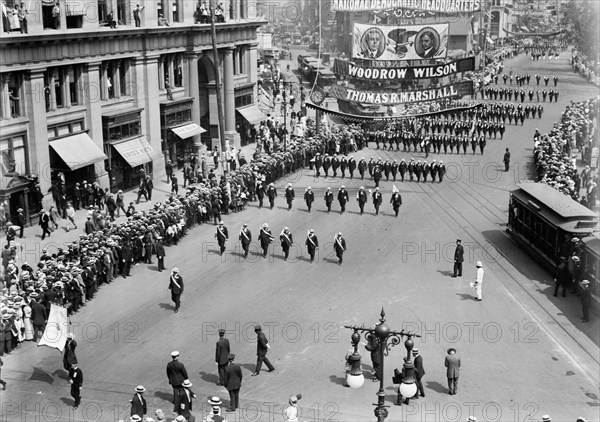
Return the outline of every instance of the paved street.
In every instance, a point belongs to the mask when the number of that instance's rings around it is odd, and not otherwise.
[[[206,396],[218,395],[228,404],[228,393],[219,386],[214,351],[218,328],[224,327],[244,374],[239,411],[226,416],[231,421],[281,421],[288,396],[301,392],[301,421],[372,421],[378,383],[371,382],[371,358],[361,345],[366,381],[361,389],[344,388],[344,355],[349,348],[351,331],[342,328],[344,324],[375,325],[383,306],[389,326],[395,330],[408,329],[423,336],[414,342],[422,354],[426,373],[423,379],[427,397],[412,401],[409,406],[394,406],[395,392],[391,380],[394,367],[400,368],[406,352],[402,344],[392,349],[385,361],[385,382],[390,421],[463,421],[471,414],[484,421],[540,421],[543,414],[550,414],[554,421],[574,420],[579,416],[598,421],[599,391],[598,314],[587,324],[582,324],[578,297],[552,298],[552,277],[515,246],[506,233],[508,193],[519,181],[532,179],[532,137],[535,127],[545,134],[569,102],[597,94],[596,90],[570,71],[565,52],[559,61],[530,61],[523,54],[507,62],[505,68],[518,72],[559,74],[560,102],[544,104],[543,119],[526,120],[523,126],[509,126],[503,140],[490,140],[484,155],[431,155],[429,159],[443,159],[449,172],[444,183],[396,182],[404,202],[397,220],[389,204],[393,182],[382,182],[384,201],[379,217],[370,203],[361,217],[355,199],[357,187],[375,188],[373,181],[316,179],[309,169],[292,175],[276,184],[280,192],[274,211],[251,204],[245,212],[223,216],[231,236],[225,256],[217,255],[213,225],[198,226],[176,246],[167,249],[166,266],[178,266],[186,284],[181,311],[175,315],[167,289],[169,273],[158,273],[155,265],[140,264],[133,271],[133,276],[102,287],[95,299],[71,318],[78,345],[77,355],[85,378],[82,405],[74,412],[60,352],[26,342],[3,361],[2,377],[9,385],[2,395],[2,421],[115,421],[129,416],[129,401],[137,384],[145,385],[150,414],[157,408],[172,411],[171,391],[164,372],[172,350],[179,350],[198,398],[193,411],[199,420],[207,413]],[[257,244],[247,260],[243,259],[236,241],[239,228],[246,221],[256,238],[260,226],[267,221],[276,235],[287,225],[299,248],[284,262],[279,242],[275,242],[267,259],[260,258]],[[77,235],[60,230],[41,243],[38,227],[27,228],[22,259],[33,265],[42,247],[67,243]],[[276,371],[251,378],[256,360],[254,324],[261,324],[272,346],[268,355]],[[458,395],[447,395],[444,360],[448,347],[455,347],[462,362]],[[344,183],[352,200],[342,216],[336,201],[331,214],[326,213],[322,194],[328,185],[335,191]],[[463,278],[450,278],[456,238],[466,245]],[[314,228],[321,244],[318,259],[310,264],[304,246],[306,231]],[[475,262],[481,260],[484,266],[483,302],[476,302],[469,284],[475,277]],[[366,150],[356,153],[354,157],[411,158],[424,158],[424,154]],[[342,231],[349,246],[340,267],[332,249],[334,233]],[[288,212],[281,195],[288,181],[297,189],[293,209]],[[306,186],[312,186],[317,200],[309,214],[301,198]],[[506,146],[512,151],[511,172],[503,172],[501,160]],[[161,200],[168,194],[165,182],[156,183],[155,200]]]

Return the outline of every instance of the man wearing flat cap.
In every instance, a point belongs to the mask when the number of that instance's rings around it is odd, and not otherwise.
[[[239,393],[242,383],[243,374],[240,365],[234,362],[235,358],[235,354],[229,354],[228,356],[229,364],[226,369],[225,376],[225,385],[229,393],[230,397],[230,402],[229,411],[234,411],[239,408]]]
[[[216,344],[215,361],[218,367],[219,379],[218,385],[226,386],[225,377],[225,372],[228,362],[229,364],[230,345],[229,340],[225,337],[226,329],[219,329],[219,339]]]
[[[267,357],[267,353],[270,348],[269,342],[264,334],[260,325],[255,325],[255,332],[257,335],[257,362],[256,366],[255,371],[251,376],[258,376],[260,372],[263,361],[268,368],[269,372],[273,372],[275,369]]]
[[[143,394],[146,390],[143,386],[140,385],[135,388],[135,393],[132,399],[130,400],[131,406],[130,416],[134,416],[137,415],[141,420],[147,412],[147,404]]]
[[[179,394],[182,389],[182,385],[184,381],[188,379],[188,374],[186,369],[184,365],[178,360],[179,356],[179,351],[174,351],[171,353],[172,361],[167,364],[166,372],[169,382],[172,387],[173,391],[173,395],[174,411],[176,414],[178,411],[178,407],[177,405]]]
[[[458,277],[462,277],[462,264],[464,260],[464,249],[459,238],[456,241],[456,247],[454,255],[454,266],[453,275],[452,277],[456,278],[458,275]]]
[[[445,366],[447,369],[447,376],[449,392],[450,395],[455,395],[457,392],[458,381],[460,373],[460,369],[461,363],[460,358],[456,354],[456,348],[449,348],[447,351],[447,355],[445,358]]]

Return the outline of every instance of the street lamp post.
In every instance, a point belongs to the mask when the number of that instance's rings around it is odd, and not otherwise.
[[[285,93],[285,89],[284,87],[283,99],[282,103],[284,115],[284,128],[283,132],[284,140],[284,152],[287,152],[287,139],[288,135],[287,120],[287,105],[288,103],[287,96]]]
[[[343,326],[346,328],[353,330],[352,341],[355,346],[355,354],[357,354],[357,345],[360,338],[359,332],[364,332],[367,339],[372,339],[374,335],[379,343],[380,364],[379,377],[380,385],[377,394],[378,400],[375,406],[374,413],[377,418],[377,422],[384,422],[388,415],[387,405],[385,407],[385,395],[383,378],[384,366],[384,358],[388,355],[391,348],[401,343],[401,340],[405,337],[407,338],[404,344],[407,350],[407,357],[403,369],[404,376],[400,387],[400,391],[403,396],[410,398],[416,394],[416,387],[414,377],[414,365],[411,359],[411,351],[414,345],[411,337],[422,337],[415,333],[391,331],[389,327],[385,322],[385,313],[382,307],[380,317],[380,323],[374,328],[369,328],[354,326]],[[355,366],[359,367],[360,363]]]

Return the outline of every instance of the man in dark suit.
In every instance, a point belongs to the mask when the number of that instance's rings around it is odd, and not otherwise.
[[[242,248],[244,252],[244,258],[247,258],[249,251],[249,247],[251,243],[252,239],[252,234],[248,227],[247,223],[244,223],[242,228],[241,228],[239,236],[239,240],[242,246]]]
[[[308,208],[308,212],[312,211],[311,210],[312,204],[314,201],[314,192],[312,191],[310,185],[306,190],[304,195],[304,199]]]
[[[382,195],[379,188],[377,186],[375,190],[372,194],[372,199],[374,207],[376,212],[375,215],[378,215],[379,209],[382,202]]]
[[[310,229],[307,235],[307,238],[305,242],[308,252],[310,256],[310,262],[312,263],[314,260],[316,251],[318,248],[318,239],[315,233],[314,229]]]
[[[295,192],[293,188],[292,187],[291,183],[288,183],[288,184],[285,191],[285,196],[288,207],[288,210],[291,210],[292,206],[292,203],[295,197]]]
[[[447,351],[448,354],[445,358],[445,366],[447,369],[447,375],[449,391],[449,395],[455,395],[457,391],[458,379],[459,379],[461,362],[460,363],[460,358],[456,354],[456,349],[450,347]]]
[[[172,300],[175,304],[175,312],[177,313],[180,307],[180,297],[183,292],[184,288],[183,280],[179,273],[178,268],[173,268],[170,278],[169,285],[168,289],[171,290],[171,296]]]
[[[288,227],[284,227],[283,231],[280,234],[280,239],[281,245],[284,255],[284,260],[287,261],[289,254],[290,248],[293,244],[293,236]]]
[[[195,417],[190,413],[193,409],[193,400],[197,396],[191,391],[192,383],[187,379],[185,379],[182,384],[182,388],[179,392],[177,403],[177,414],[182,416],[189,422],[195,422]]]
[[[379,381],[381,376],[380,370],[381,368],[380,345],[379,339],[374,335],[370,335],[368,341],[368,342],[365,346],[366,350],[370,352],[373,370],[372,371],[373,378],[373,382]]]
[[[179,353],[178,351],[174,351],[171,353],[172,361],[168,363],[166,370],[167,375],[169,382],[173,390],[173,394],[174,412],[178,412],[177,402],[178,400],[179,394],[182,389],[182,384],[188,377],[187,371],[185,367],[182,363],[178,361]]]
[[[228,239],[228,231],[226,227],[224,226],[224,222],[220,220],[217,229],[215,233],[215,237],[217,240],[219,245],[220,255],[224,255],[223,254],[226,248],[226,242]]]
[[[229,364],[226,369],[225,376],[226,381],[225,386],[229,392],[230,398],[230,404],[229,411],[235,411],[239,406],[239,391],[241,387],[243,374],[240,365],[234,362],[235,356],[234,354],[228,354]]]
[[[415,348],[412,352],[414,361],[415,375],[415,379],[418,390],[414,397],[417,398],[419,394],[423,397],[425,397],[424,390],[421,380],[425,373],[423,364],[423,360],[419,353],[419,349]]]
[[[131,405],[131,409],[130,416],[138,415],[142,420],[147,412],[147,404],[145,398],[144,400],[143,393],[147,390],[142,386],[140,385],[135,388],[135,394],[130,401]]]
[[[219,339],[216,344],[215,361],[218,365],[219,381],[218,385],[226,386],[225,372],[229,359],[228,357],[230,353],[230,345],[229,341],[225,336],[226,329],[219,329]]]
[[[346,187],[342,185],[338,192],[338,197],[337,195],[338,200],[341,210],[340,209],[340,214],[342,214],[345,210],[346,203],[349,201],[349,197],[348,193],[345,188]]]
[[[258,376],[260,372],[263,361],[268,368],[269,372],[275,371],[275,369],[267,357],[267,353],[270,348],[268,341],[265,335],[262,331],[261,325],[255,325],[255,332],[257,335],[257,362],[256,366],[255,371],[251,376]]]
[[[30,296],[32,300],[30,306],[32,311],[31,318],[32,323],[34,331],[33,334],[33,341],[37,342],[39,332],[44,330],[47,319],[47,315],[46,308],[42,304],[37,301],[38,297],[38,293],[34,292]]]
[[[17,222],[20,229],[19,237],[23,239],[24,232],[24,228],[26,224],[26,219],[23,212],[25,211],[21,208],[17,208]]]
[[[338,232],[340,233],[337,233],[334,239],[334,249],[336,253],[336,255],[338,259],[338,264],[341,265],[343,261],[343,254],[346,250],[346,244],[345,240],[342,236],[342,232]]]
[[[454,257],[454,264],[453,277],[457,277],[457,275],[462,278],[462,264],[464,260],[464,249],[459,238],[456,242],[456,247]]]
[[[419,55],[424,58],[430,58],[434,57],[437,52],[437,49],[435,45],[435,39],[434,35],[430,31],[426,31],[421,35],[420,42],[420,46],[422,51]]]
[[[74,399],[74,408],[78,408],[81,400],[80,394],[81,392],[83,381],[83,377],[81,369],[78,367],[77,363],[73,363],[71,367],[69,374],[69,382],[71,385],[71,394]]]
[[[510,167],[510,153],[509,148],[506,148],[503,160],[505,167],[505,172],[508,172]]]

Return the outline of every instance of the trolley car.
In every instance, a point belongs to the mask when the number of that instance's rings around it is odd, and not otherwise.
[[[558,266],[565,244],[575,237],[584,239],[592,235],[597,230],[598,220],[598,214],[587,208],[550,186],[543,183],[530,183],[517,184],[519,189],[510,192],[509,209],[509,216],[507,229],[514,239],[545,266],[554,271]],[[596,260],[594,264],[588,263],[589,268],[595,267],[597,273],[598,251],[598,242],[590,241],[586,244],[584,240],[584,251],[590,247],[596,247],[596,251],[589,250],[589,260]]]

